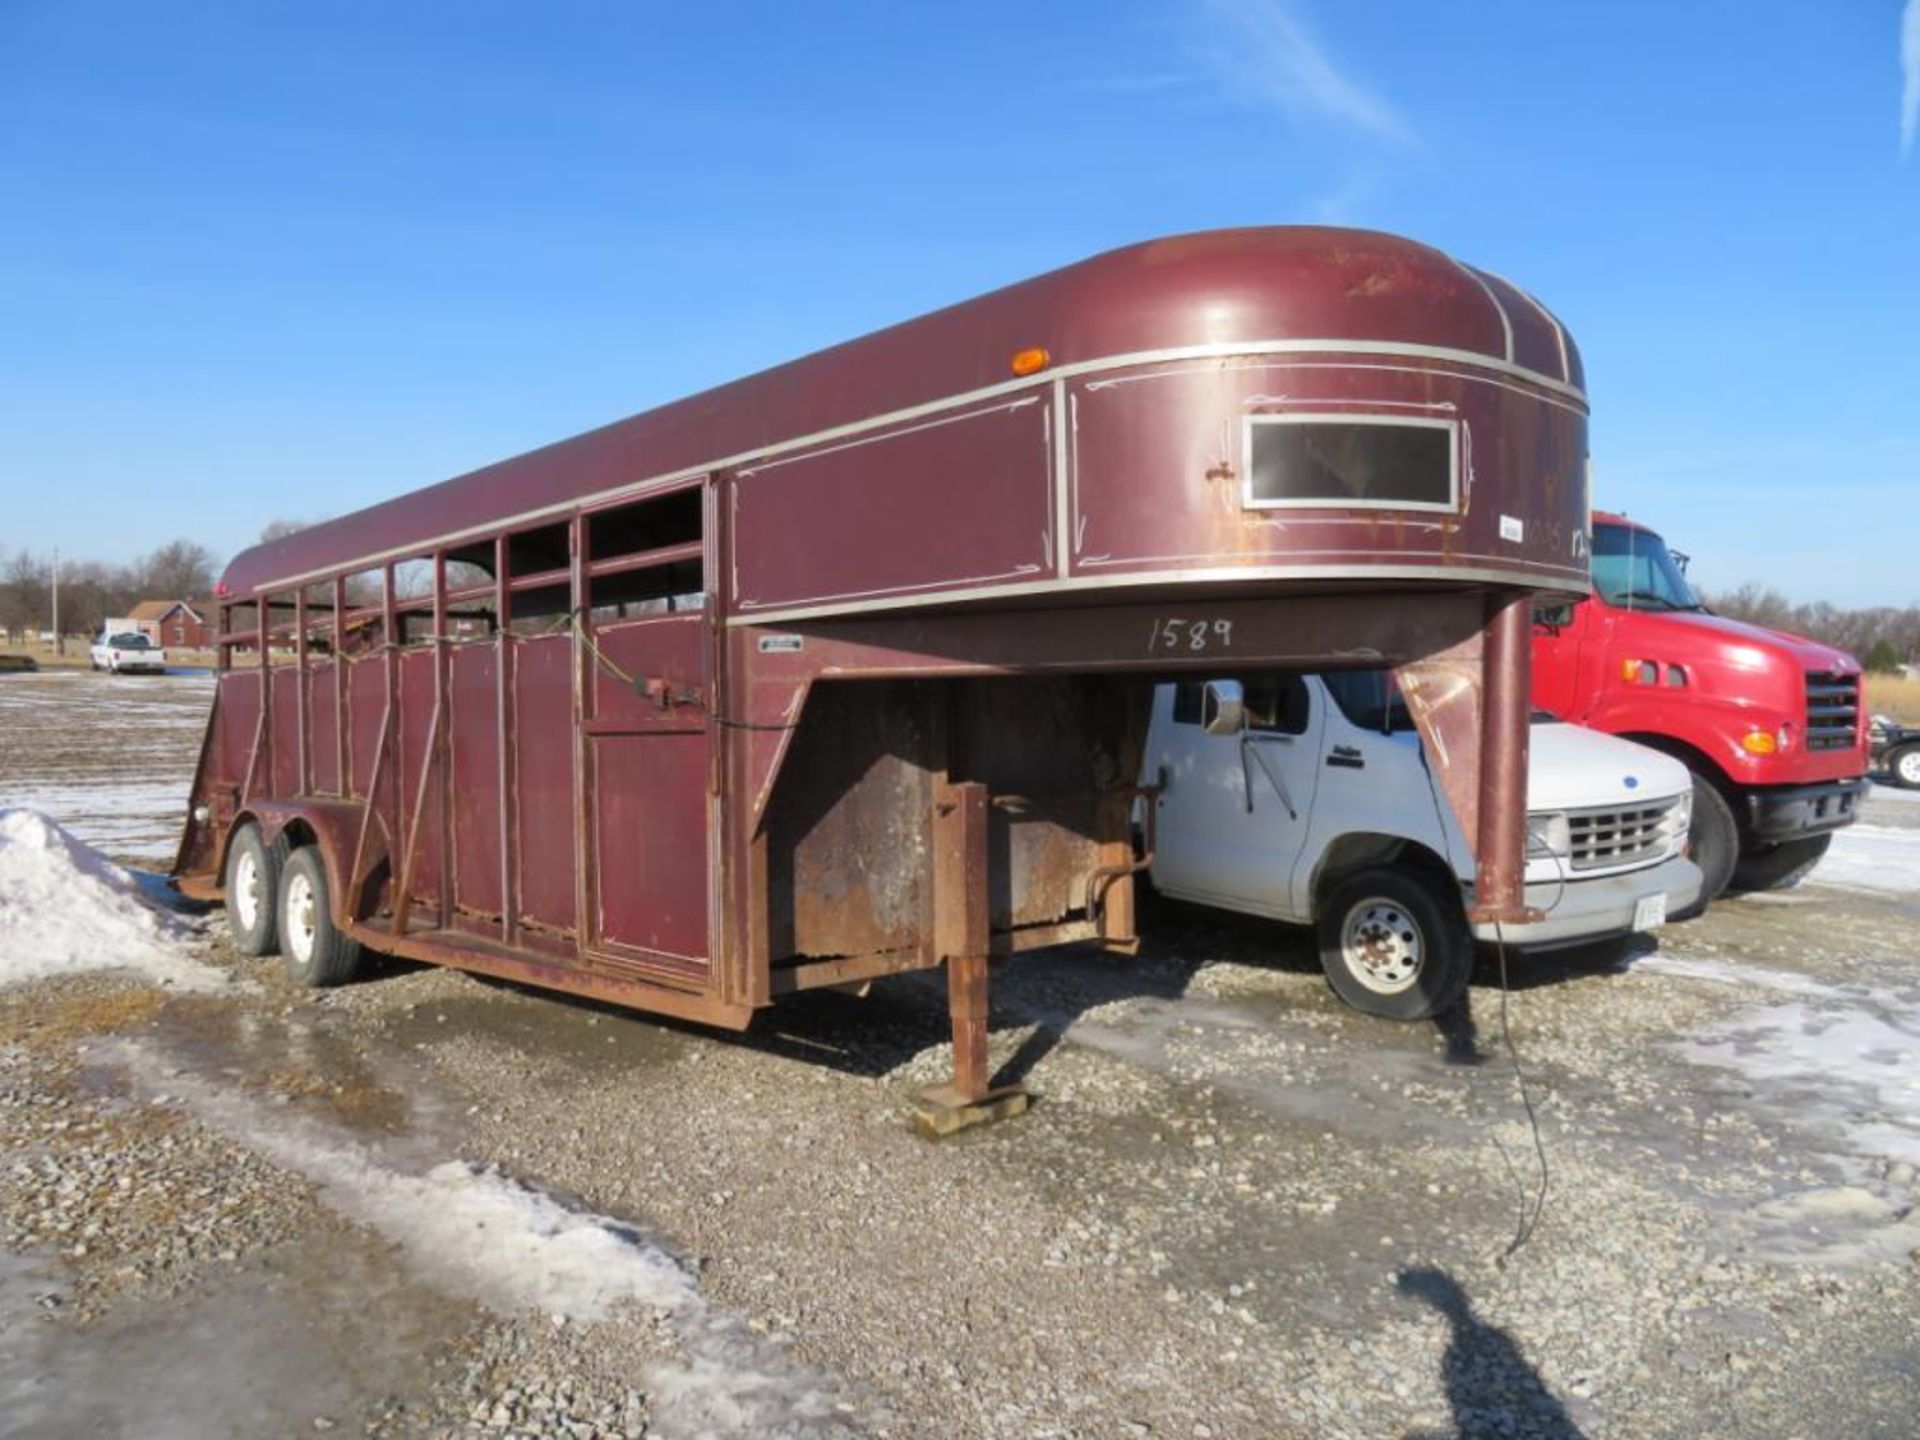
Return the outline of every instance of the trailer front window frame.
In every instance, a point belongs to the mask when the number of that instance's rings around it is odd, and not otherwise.
[[[1460,478],[1461,422],[1451,418],[1383,414],[1361,411],[1317,411],[1296,413],[1247,415],[1243,423],[1242,505],[1249,510],[1383,510],[1440,513],[1460,512]],[[1277,435],[1282,426],[1292,431],[1309,427],[1430,432],[1443,438],[1445,462],[1445,498],[1405,498],[1319,490],[1302,493],[1274,493],[1270,485],[1263,490],[1263,477],[1272,475],[1277,457],[1268,457],[1265,465],[1257,465],[1263,433]],[[1322,466],[1330,471],[1332,466],[1322,459]]]

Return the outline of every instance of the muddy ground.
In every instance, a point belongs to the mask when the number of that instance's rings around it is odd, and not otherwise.
[[[445,972],[389,964],[341,991],[300,992],[210,931],[183,945],[218,975],[199,989],[104,973],[0,987],[0,1434],[17,1436],[504,1435],[1284,1436],[1911,1436],[1920,1406],[1920,1077],[1920,803],[1880,790],[1825,870],[1795,892],[1731,901],[1650,941],[1548,960],[1484,957],[1467,1013],[1443,1025],[1389,1026],[1335,1003],[1298,932],[1165,904],[1148,906],[1146,953],[1126,963],[1071,950],[1017,960],[993,980],[994,1056],[1039,1097],[1027,1117],[939,1145],[916,1139],[903,1117],[914,1089],[944,1074],[944,994],[924,977],[782,1007],[744,1037],[713,1034]],[[28,802],[130,864],[163,865],[210,689],[206,678],[112,679],[83,674],[0,679],[0,807]],[[1517,1056],[1540,1127],[1537,1152],[1515,1077]]]

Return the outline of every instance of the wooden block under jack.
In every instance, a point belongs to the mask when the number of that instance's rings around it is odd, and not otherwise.
[[[1024,1087],[1017,1084],[989,1089],[977,1098],[970,1099],[957,1087],[949,1084],[931,1088],[920,1093],[913,1110],[913,1123],[917,1132],[928,1139],[942,1138],[967,1129],[1017,1116],[1029,1108],[1032,1099]]]

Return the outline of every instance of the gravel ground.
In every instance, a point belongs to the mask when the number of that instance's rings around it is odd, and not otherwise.
[[[0,1433],[11,1435],[966,1436],[1910,1436],[1920,1400],[1920,1089],[1910,1071],[1920,1027],[1920,876],[1880,872],[1865,850],[1831,883],[1726,904],[1649,942],[1546,960],[1484,958],[1467,1013],[1435,1026],[1387,1026],[1339,1007],[1297,933],[1184,907],[1151,905],[1146,953],[1125,963],[1072,950],[1018,960],[994,975],[994,1054],[1039,1097],[1027,1117],[935,1145],[913,1137],[902,1116],[916,1086],[944,1077],[944,995],[927,977],[781,1007],[745,1036],[723,1036],[445,972],[395,965],[338,992],[300,992],[211,932],[195,952],[248,984],[217,994],[173,994],[110,972],[0,989]],[[119,790],[183,794],[206,699],[205,682],[80,676],[0,681],[0,806],[30,799],[113,855],[151,855],[167,820],[114,805]],[[141,703],[138,757],[108,765],[106,685]],[[1880,793],[1861,833],[1920,835],[1920,803]],[[486,1239],[451,1249],[439,1218],[485,1201]],[[1540,1163],[1514,1078],[1517,1051],[1537,1115],[1549,1182],[1536,1220]],[[584,1267],[556,1246],[585,1235]]]

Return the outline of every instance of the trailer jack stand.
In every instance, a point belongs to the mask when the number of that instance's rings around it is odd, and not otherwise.
[[[1021,1084],[993,1087],[988,1084],[988,963],[985,955],[951,956],[946,960],[953,1039],[953,1079],[947,1084],[927,1089],[921,1093],[912,1112],[915,1129],[926,1138],[937,1138],[1023,1113],[1030,1105],[1030,1097]]]

